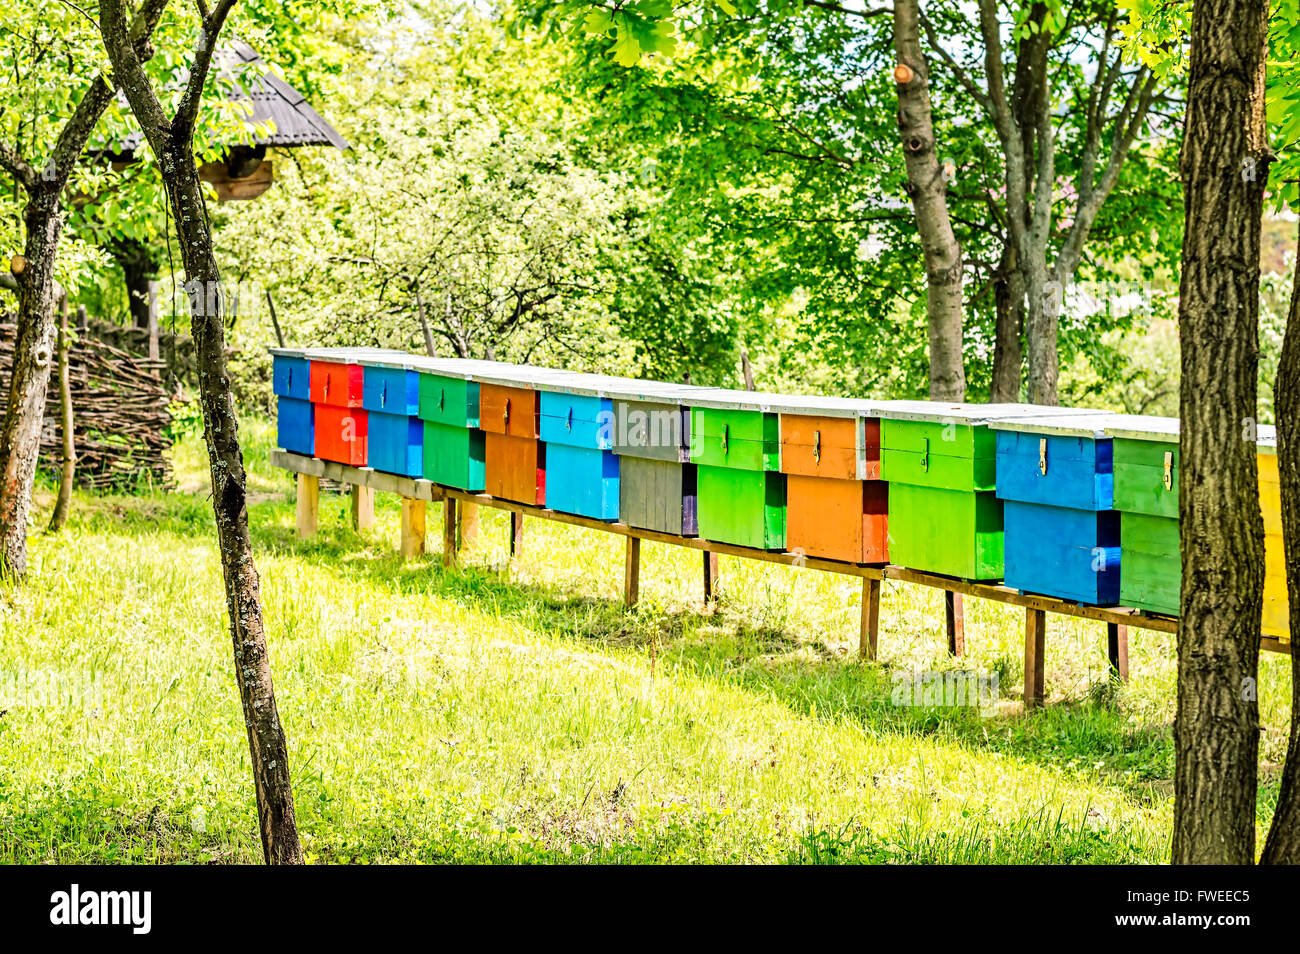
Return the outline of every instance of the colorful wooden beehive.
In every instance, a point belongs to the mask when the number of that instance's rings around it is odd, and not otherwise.
[[[594,393],[577,393],[578,384],[561,382],[554,385],[554,390],[539,391],[538,437],[545,446],[545,504],[549,509],[605,520],[617,520],[619,508],[619,461],[612,451],[612,401],[608,398]]]
[[[1114,508],[1120,512],[1121,581],[1120,603],[1155,613],[1177,615],[1180,610],[1181,566],[1179,531],[1179,419],[1123,415],[1106,424],[1105,433],[1112,441]]]
[[[1003,506],[996,494],[996,437],[988,426],[988,421],[1043,414],[1043,407],[1017,404],[973,405],[923,401],[882,402],[879,412],[881,419],[881,477],[889,483],[889,552],[892,563],[919,570],[971,580],[1001,580],[1004,571]],[[1093,414],[1086,410],[1057,409],[1061,414]]]
[[[363,395],[363,370],[350,349],[309,349],[307,353],[310,360],[310,396],[313,404],[315,457],[355,466],[365,466],[368,458],[368,413],[361,407]]]
[[[1289,605],[1282,532],[1280,482],[1276,450],[1277,442],[1275,428],[1261,426],[1258,438],[1258,462],[1261,510],[1263,518],[1265,535],[1265,568],[1264,597],[1261,634],[1289,643]]]
[[[695,388],[664,385],[654,393],[634,399],[615,398],[613,402],[614,425],[613,448],[620,460],[620,519],[629,526],[685,536],[696,536],[698,532],[698,494],[696,465],[689,462],[691,416],[689,408],[679,402]]]
[[[423,456],[422,465],[423,476],[432,482],[476,493],[485,490],[485,434],[479,429],[480,409],[480,386],[478,381],[454,373],[454,367],[445,362],[420,362],[418,414],[422,421]]]
[[[374,470],[410,477],[420,477],[423,473],[423,426],[418,416],[419,404],[418,373],[412,369],[410,359],[405,356],[395,357],[363,357],[359,359],[363,370],[362,406],[367,412],[368,445],[367,464]]]
[[[1009,587],[1092,605],[1113,605],[1119,602],[1121,569],[1119,513],[1113,509],[1112,444],[1103,431],[1106,422],[1115,415],[1100,411],[1095,416],[1047,415],[990,422],[996,438],[996,496],[1003,501],[1005,582]]]
[[[690,463],[696,464],[698,535],[708,540],[768,550],[785,550],[786,544],[787,476],[780,472],[780,435],[778,414],[764,411],[762,403],[754,393],[707,388],[689,398],[691,407]]]
[[[811,556],[857,563],[888,563],[888,486],[880,477],[880,423],[871,402],[815,397],[775,396],[764,402],[768,410],[780,413],[780,469],[787,479],[786,549]]]
[[[538,440],[539,410],[538,392],[532,387],[518,387],[495,383],[480,382],[479,390],[480,412],[480,425],[485,434],[485,491],[492,496],[538,506],[544,505],[546,489],[546,462],[544,445]]]
[[[277,445],[284,450],[308,456],[314,456],[314,419],[309,387],[310,363],[303,350],[271,349],[273,393],[277,396]]]

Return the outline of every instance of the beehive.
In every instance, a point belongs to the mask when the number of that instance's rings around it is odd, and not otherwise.
[[[1179,421],[1175,418],[1145,417],[1123,415],[1106,424],[1105,434],[1112,439],[1114,506],[1120,513],[1121,578],[1120,603],[1159,614],[1177,615],[1180,611],[1181,561],[1179,545]]]
[[[423,476],[432,482],[476,493],[485,489],[485,435],[479,428],[479,383],[475,380],[454,374],[449,364],[423,361],[419,364],[418,415],[423,423]]]
[[[859,563],[888,563],[888,486],[880,477],[880,419],[874,415],[872,402],[792,396],[771,397],[764,406],[780,414],[780,469],[787,477],[786,549],[816,557]]]
[[[1113,507],[1112,444],[1104,432],[1104,423],[1115,415],[1100,413],[1090,416],[1047,415],[990,422],[996,436],[996,496],[1004,502],[1004,583],[1023,592],[1038,593],[1091,605],[1114,605],[1119,601],[1121,569],[1119,514]]]
[[[1258,442],[1258,463],[1261,507],[1265,536],[1265,573],[1261,634],[1289,643],[1289,605],[1282,532],[1281,506],[1276,434],[1274,429],[1261,427]]]
[[[363,371],[362,406],[368,413],[368,466],[378,471],[412,477],[423,476],[423,427],[419,415],[419,376],[405,357],[395,358],[360,358]]]
[[[705,539],[761,549],[784,550],[786,546],[786,476],[780,472],[779,415],[762,410],[762,402],[752,393],[710,389],[691,396],[690,462],[696,465],[698,522],[699,535]]]
[[[314,456],[314,420],[309,387],[309,361],[301,350],[271,349],[273,393],[277,396],[277,445],[284,450],[309,456]]]

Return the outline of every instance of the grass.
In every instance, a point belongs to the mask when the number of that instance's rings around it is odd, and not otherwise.
[[[359,536],[349,528],[347,497],[322,493],[321,533],[305,543],[293,533],[293,484],[265,463],[273,432],[261,421],[245,423],[253,527],[280,711],[290,741],[298,818],[309,860],[319,863],[448,862],[1159,863],[1170,839],[1174,649],[1171,636],[1133,631],[1130,685],[1115,689],[1107,680],[1103,625],[1052,617],[1047,644],[1048,706],[1027,716],[1019,704],[1024,617],[1010,607],[967,601],[968,656],[957,662],[945,656],[940,593],[892,582],[884,586],[880,662],[864,666],[855,657],[859,586],[833,575],[722,558],[722,601],[715,613],[702,613],[698,554],[645,543],[640,607],[629,613],[620,606],[621,538],[530,520],[521,559],[505,565],[506,517],[488,510],[460,571],[443,570],[438,553],[404,566],[396,555],[396,498],[379,497],[376,528]],[[180,491],[136,496],[76,495],[70,524],[60,536],[32,535],[29,583],[0,589],[0,796],[0,861],[248,863],[260,860],[245,733],[237,700],[201,442],[191,436],[175,452]],[[893,675],[954,668],[997,672],[1002,695],[991,718],[969,709],[892,705]],[[1287,662],[1266,654],[1260,680],[1264,732],[1260,823],[1268,824],[1290,713]],[[33,525],[44,527],[53,493],[41,485]],[[430,511],[429,545],[441,540],[437,511]]]

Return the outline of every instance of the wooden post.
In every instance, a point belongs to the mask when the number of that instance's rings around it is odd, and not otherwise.
[[[317,532],[319,503],[319,477],[300,473],[297,476],[296,525],[299,536],[304,539],[311,538]]]
[[[1044,685],[1045,681],[1044,666],[1046,626],[1046,614],[1044,610],[1027,608],[1026,613],[1024,706],[1028,709],[1036,707],[1044,702]]]
[[[512,559],[520,554],[522,546],[524,533],[524,514],[517,512],[510,512],[510,530],[509,553]]]
[[[1112,678],[1116,678],[1120,681],[1127,681],[1129,676],[1128,655],[1128,627],[1122,624],[1114,623],[1107,623],[1108,657],[1110,664]]]
[[[718,553],[710,551],[703,551],[703,579],[704,601],[706,606],[716,601],[719,572]]]
[[[624,601],[627,608],[635,607],[639,597],[639,570],[641,538],[630,535],[626,539],[625,574],[624,585]]]
[[[400,548],[403,559],[408,560],[417,558],[426,552],[426,501],[402,497],[401,504],[401,541]]]
[[[372,488],[357,484],[353,484],[351,488],[351,508],[353,529],[358,532],[373,528],[375,522],[374,511],[374,492]]]
[[[443,563],[445,567],[454,568],[457,563],[457,501],[455,497],[449,495],[444,499],[443,510]]]
[[[859,656],[863,660],[876,660],[878,646],[879,612],[882,580],[864,577],[863,581],[860,632]]]
[[[945,624],[949,651],[951,655],[964,655],[964,607],[962,594],[949,591],[945,591]]]
[[[480,522],[478,505],[467,501],[461,501],[459,505],[459,540],[462,547],[471,545],[478,537]]]

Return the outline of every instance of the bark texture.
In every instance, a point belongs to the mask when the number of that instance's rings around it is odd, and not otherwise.
[[[179,243],[190,297],[192,328],[212,486],[212,494],[236,672],[248,736],[265,861],[270,864],[295,864],[303,861],[296,823],[285,735],[278,715],[260,599],[260,583],[253,556],[246,503],[246,479],[226,361],[224,338],[225,295],[215,255],[192,140],[211,54],[235,0],[221,0],[203,20],[198,49],[174,117],[167,117],[126,36],[126,18],[122,0],[102,0],[101,29],[117,78],[160,163]]]
[[[1175,800],[1172,860],[1178,864],[1252,864],[1255,860],[1258,724],[1256,692],[1263,586],[1263,526],[1259,502],[1255,436],[1260,236],[1263,192],[1269,159],[1264,117],[1264,89],[1267,0],[1197,0],[1193,14],[1186,128],[1181,160],[1186,210],[1180,293],[1181,374],[1180,505],[1182,585],[1175,748]]]
[[[963,359],[962,251],[953,231],[947,205],[947,181],[936,151],[929,90],[929,70],[920,46],[918,0],[894,0],[894,39],[898,63],[908,68],[905,80],[897,83],[899,104],[898,123],[905,160],[909,192],[914,208],[926,264],[930,375],[929,395],[932,400],[964,401],[966,386]]]
[[[1280,479],[1283,532],[1291,633],[1300,633],[1300,261],[1298,257],[1286,331],[1275,387],[1275,414],[1278,425],[1278,463]],[[1300,865],[1300,651],[1293,645],[1291,657],[1292,694],[1290,734],[1277,806],[1261,857],[1261,863]]]

